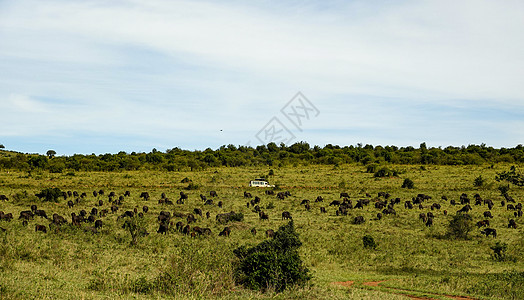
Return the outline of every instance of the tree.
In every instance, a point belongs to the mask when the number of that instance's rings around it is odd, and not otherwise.
[[[240,259],[236,269],[235,275],[237,283],[241,284],[251,289],[260,290],[274,289],[275,291],[280,292],[293,285],[304,285],[311,277],[308,269],[304,266],[298,253],[298,249],[302,244],[294,228],[292,220],[288,224],[281,226],[272,239],[264,241],[256,246],[249,248],[243,246],[234,250],[234,254]]]
[[[0,144],[0,149],[5,149],[5,146],[2,144]]]
[[[46,154],[50,160],[52,158],[56,155],[56,151],[52,150],[48,150],[46,153]]]

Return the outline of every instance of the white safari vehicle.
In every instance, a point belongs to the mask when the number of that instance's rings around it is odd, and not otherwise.
[[[250,181],[249,186],[252,187],[274,187],[274,185],[270,185],[265,179],[257,179]]]

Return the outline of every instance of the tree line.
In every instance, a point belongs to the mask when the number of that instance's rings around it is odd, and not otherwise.
[[[417,148],[410,146],[406,147],[362,145],[341,146],[328,144],[323,147],[317,145],[312,147],[306,142],[298,142],[290,145],[271,143],[254,147],[229,145],[225,145],[215,150],[208,148],[204,150],[184,150],[177,147],[169,149],[164,152],[154,149],[150,152],[131,153],[121,152],[114,154],[87,155],[79,154],[68,156],[57,156],[54,150],[47,151],[46,155],[36,154],[26,154],[10,151],[0,150],[0,168],[25,171],[37,170],[46,170],[56,173],[60,173],[68,170],[75,171],[112,171],[149,169],[173,171],[192,170],[201,170],[210,167],[269,166],[304,165],[337,165],[351,163],[360,163],[364,165],[375,164],[417,164],[440,165],[476,165],[502,162],[513,163],[519,163],[524,162],[524,148],[521,144],[513,148],[499,148],[489,147],[484,144],[456,147],[452,146],[444,147],[427,147],[424,142]]]

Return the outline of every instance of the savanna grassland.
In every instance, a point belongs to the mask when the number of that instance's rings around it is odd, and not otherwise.
[[[10,200],[0,202],[0,210],[14,215],[12,222],[0,221],[0,227],[7,230],[0,234],[0,299],[107,299],[210,298],[347,299],[406,299],[407,295],[437,299],[447,299],[452,296],[466,296],[477,299],[524,299],[524,222],[500,204],[504,198],[498,188],[503,183],[495,181],[496,173],[509,170],[510,164],[451,166],[389,165],[399,176],[378,178],[367,172],[365,165],[353,163],[336,166],[321,165],[273,167],[218,167],[192,172],[144,171],[93,172],[1,171],[0,176],[0,194],[6,195]],[[307,286],[289,289],[281,293],[251,291],[235,284],[233,273],[236,258],[232,251],[242,245],[254,246],[266,239],[264,232],[288,223],[280,217],[283,211],[290,211],[303,245],[299,251],[304,263],[311,272],[312,278]],[[458,201],[463,192],[472,199],[477,192],[484,199],[493,199],[494,205],[489,227],[497,229],[497,238],[480,235],[481,229],[474,227],[467,240],[446,237],[448,223],[463,205],[451,205],[450,200]],[[20,212],[35,204],[50,216],[56,213],[63,216],[71,223],[71,212],[89,211],[101,200],[105,202],[101,209],[110,207],[107,196],[112,190],[118,196],[130,191],[117,212],[100,218],[104,224],[97,234],[85,229],[92,224],[78,226],[64,225],[58,230],[49,230],[50,220],[36,216],[25,227],[18,218]],[[192,213],[194,208],[202,208],[205,217],[197,216],[196,226],[211,228],[212,235],[192,238],[174,230],[165,235],[157,233],[158,225],[157,217],[160,211]],[[136,245],[132,245],[129,232],[122,228],[125,218],[118,218],[125,210],[141,209],[146,204],[150,209],[144,215],[143,224],[150,235],[138,237]],[[64,191],[86,192],[87,196],[70,209],[62,197],[58,202],[43,202],[34,196],[43,189],[56,187]],[[350,209],[347,216],[336,216],[337,207],[328,205],[346,191],[354,203],[359,199],[370,199],[370,204],[361,209]],[[282,191],[289,191],[292,195],[283,200],[265,194],[262,188],[248,188],[248,181],[264,175]],[[373,207],[380,191],[402,200],[395,207],[397,215],[384,215],[379,221],[376,216],[383,210]],[[245,220],[226,224],[232,228],[230,237],[217,236],[225,225],[217,223],[215,215],[229,211],[242,212]],[[260,220],[258,214],[246,206],[245,190],[261,198],[260,208],[269,215],[269,220]],[[404,202],[421,193],[433,197],[423,203],[424,208],[405,209]],[[488,210],[486,205],[477,206],[471,201],[473,222],[484,220],[483,213]],[[497,241],[507,244],[504,259],[495,259],[492,248]],[[524,199],[524,188],[511,186],[508,194],[521,204]],[[217,192],[213,205],[205,205],[199,196],[213,190]],[[433,226],[427,227],[419,218],[420,212],[435,214]],[[364,235],[371,235],[378,246],[374,249],[363,248]],[[162,192],[173,201],[173,205],[158,204]],[[184,204],[175,204],[182,190],[190,196]],[[414,189],[400,188],[405,178],[413,179]],[[473,182],[480,174],[486,182],[476,188]],[[47,233],[35,232],[36,224],[47,226]],[[352,224],[355,216],[364,216],[364,224]],[[307,211],[301,203],[305,198],[310,200],[311,210]],[[507,228],[509,219],[516,219],[517,229]],[[195,189],[186,190],[188,183],[180,182],[185,178],[190,179]],[[152,196],[147,201],[138,197],[144,191]],[[332,283],[352,281],[350,288]],[[105,190],[105,195],[94,197],[92,191]],[[440,203],[441,210],[430,210],[432,203]],[[318,195],[324,197],[324,202],[314,202]],[[250,231],[253,227],[258,231],[254,237]],[[327,213],[321,213],[319,207],[326,207]],[[221,209],[216,204],[219,200],[224,203]],[[380,284],[364,284],[379,280]],[[207,219],[204,212],[209,212],[211,217]]]

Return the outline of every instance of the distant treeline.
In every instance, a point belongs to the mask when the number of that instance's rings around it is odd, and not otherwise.
[[[307,142],[300,142],[288,146],[271,143],[254,147],[227,145],[215,150],[209,148],[203,151],[192,151],[175,148],[162,152],[155,149],[148,153],[133,153],[120,152],[116,154],[90,155],[55,156],[55,150],[47,151],[48,155],[26,154],[0,150],[0,168],[28,171],[38,169],[59,173],[67,170],[86,171],[107,171],[153,169],[172,171],[189,170],[199,170],[211,167],[261,166],[310,165],[337,165],[349,163],[360,163],[364,165],[375,163],[454,165],[473,165],[502,162],[515,163],[524,162],[524,148],[521,144],[513,148],[495,148],[484,145],[472,145],[459,147],[427,148],[424,142],[417,148],[412,147],[378,146],[358,144],[354,146],[339,146],[329,144],[323,147],[317,146],[311,147]]]

